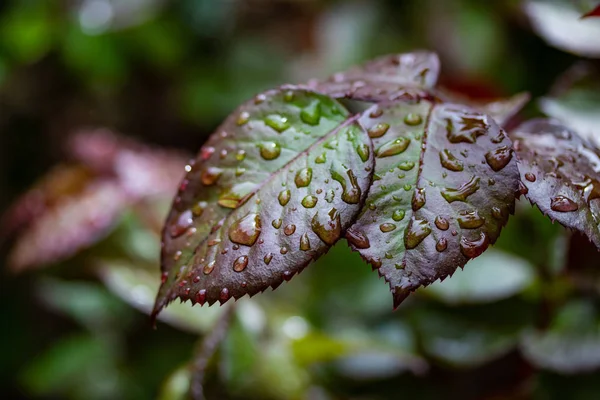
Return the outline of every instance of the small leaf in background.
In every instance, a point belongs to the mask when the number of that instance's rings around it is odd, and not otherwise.
[[[518,159],[521,179],[527,191],[526,197],[551,219],[559,222],[566,227],[585,233],[596,246],[600,246],[600,150],[592,144],[579,136],[556,121],[537,119],[521,124],[512,134]]]
[[[361,120],[373,140],[376,157],[376,170],[367,203],[356,224],[345,234],[353,248],[359,252],[390,285],[396,307],[414,290],[452,274],[457,267],[465,265],[467,261],[480,255],[496,240],[514,208],[515,193],[518,186],[518,172],[510,140],[491,118],[462,106],[450,104],[435,105],[422,99],[417,104],[409,102],[375,106],[365,112]]]
[[[367,192],[373,168],[373,153],[368,137],[354,118],[346,120],[346,111],[336,102],[321,95],[301,90],[283,89],[260,94],[233,113],[202,148],[197,159],[182,182],[164,230],[162,260],[163,284],[158,295],[154,313],[158,313],[165,305],[177,297],[194,302],[210,304],[257,293],[291,278],[335,243],[357,215]]]
[[[524,4],[524,10],[531,22],[535,31],[549,44],[560,49],[577,55],[594,58],[600,57],[600,23],[600,19],[594,18],[581,18],[583,12],[576,6],[576,2],[568,0],[551,1],[547,0],[526,0]]]
[[[544,331],[528,331],[523,337],[521,344],[521,349],[525,357],[537,367],[565,374],[573,374],[592,371],[600,369],[600,321],[598,317],[598,311],[593,304],[584,300],[575,300],[563,306],[555,317],[548,330]]]
[[[600,4],[598,4],[595,8],[591,10],[582,16],[582,18],[599,17],[600,17]]]
[[[378,101],[395,100],[405,96],[422,95],[426,96],[425,90],[433,88],[437,81],[441,64],[436,54],[430,52],[422,51],[418,52],[383,56],[359,66],[354,67],[346,71],[335,74],[325,81],[314,80],[307,83],[309,87],[333,97],[367,101]]]
[[[558,79],[548,95],[539,100],[540,109],[549,116],[557,119],[575,131],[581,136],[600,146],[600,71],[591,64],[581,63],[573,66]]]
[[[533,266],[523,259],[499,250],[491,249],[480,257],[470,262],[468,271],[460,270],[456,271],[452,277],[448,278],[443,282],[436,282],[424,290],[424,294],[428,294],[448,304],[480,303],[491,302],[506,298],[515,295],[533,283],[535,276]]]

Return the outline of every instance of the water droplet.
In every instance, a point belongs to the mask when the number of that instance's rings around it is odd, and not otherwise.
[[[437,228],[441,230],[446,231],[448,228],[449,230],[449,224],[448,220],[442,217],[438,216],[437,216],[434,221]]]
[[[202,184],[206,186],[210,186],[216,183],[216,182],[222,174],[222,170],[220,168],[214,167],[208,167],[202,172],[201,176],[201,180]]]
[[[311,224],[312,229],[323,242],[329,245],[333,245],[339,238],[341,234],[341,218],[339,212],[334,207],[328,213],[324,215],[317,212],[312,219]]]
[[[330,189],[326,192],[325,199],[328,203],[331,203],[333,201],[335,194],[333,189]]]
[[[410,143],[409,139],[401,137],[384,144],[376,150],[376,155],[380,158],[392,156],[400,154],[406,150]]]
[[[447,120],[447,138],[452,143],[459,143],[463,142],[472,144],[476,142],[477,137],[485,135],[488,127],[485,121],[485,117],[476,116],[478,117],[463,116],[461,119],[461,125],[460,129],[456,128],[450,119]]]
[[[249,246],[254,245],[261,232],[261,221],[259,215],[255,213],[250,213],[233,223],[230,227],[228,232],[229,238],[233,243]]]
[[[378,108],[369,113],[369,117],[372,118],[376,118],[380,117],[383,113],[383,110]]]
[[[382,262],[380,258],[378,257],[372,257],[370,260],[370,262],[375,270],[381,267],[382,266]]]
[[[228,300],[230,296],[229,294],[229,290],[227,288],[223,288],[220,293],[220,298],[219,300],[221,304],[222,304]]]
[[[312,168],[304,168],[297,172],[297,173],[295,177],[295,183],[298,188],[304,187],[308,186],[311,182],[312,178]]]
[[[284,95],[284,100],[287,102],[291,102],[294,98],[294,92],[290,90],[288,92],[287,90],[285,94]]]
[[[227,154],[228,156],[228,151],[226,149],[222,149],[220,152],[220,158],[222,159],[226,158]]]
[[[331,175],[333,179],[341,184],[343,191],[341,197],[343,201],[349,204],[355,204],[359,203],[362,192],[358,184],[357,179],[354,174],[352,170],[347,170],[346,173],[350,181],[350,185],[348,185],[346,179],[337,170],[332,170]]]
[[[498,220],[503,220],[504,218],[503,214],[501,209],[497,207],[493,207],[492,210],[492,217]]]
[[[300,250],[305,251],[307,251],[311,249],[310,241],[308,236],[307,233],[305,233],[301,236],[300,243]]]
[[[209,147],[202,147],[200,152],[200,156],[203,161],[205,161],[209,159],[215,151],[215,148],[211,146],[207,146]]]
[[[305,123],[314,126],[319,124],[321,116],[321,104],[319,101],[315,101],[306,107],[301,110],[300,116],[301,120]]]
[[[564,196],[555,196],[551,201],[551,209],[558,212],[572,212],[578,210],[578,204],[572,200]]]
[[[438,240],[436,244],[436,249],[438,252],[442,252],[446,250],[448,244],[446,238],[442,238]]]
[[[263,260],[265,263],[265,264],[269,265],[273,257],[273,255],[272,253],[268,253],[264,256]]]
[[[266,96],[263,94],[259,94],[255,96],[254,100],[254,104],[258,105],[259,104],[263,103],[266,99]]]
[[[462,162],[455,157],[449,150],[445,149],[445,150],[440,151],[439,156],[441,165],[445,168],[452,171],[463,171],[464,167]]]
[[[397,222],[398,222],[404,219],[405,215],[405,211],[400,209],[396,210],[395,210],[392,215],[392,219]]]
[[[283,274],[283,279],[287,281],[291,280],[291,279],[293,276],[293,274],[289,271],[284,271]]]
[[[281,227],[282,223],[282,219],[275,219],[272,221],[272,225],[275,229],[279,229]]]
[[[368,145],[363,143],[364,144],[359,144],[356,149],[359,156],[363,162],[366,162],[369,158],[370,154],[370,150]]]
[[[350,227],[346,232],[345,236],[348,241],[355,247],[359,249],[365,249],[370,247],[370,243],[368,237],[362,233]]]
[[[311,195],[307,195],[302,199],[301,204],[306,208],[312,208],[316,205],[318,200],[316,196]]]
[[[243,271],[247,266],[248,264],[248,256],[244,255],[239,257],[234,261],[233,266],[234,271],[239,272]]]
[[[379,226],[379,227],[381,231],[385,233],[390,232],[396,229],[396,225],[391,223],[384,223]]]
[[[198,275],[194,276],[194,277],[192,281],[194,283],[198,283],[200,280],[201,279],[199,275]]]
[[[203,271],[204,274],[207,275],[211,273],[214,269],[216,263],[217,262],[213,260],[204,266]]]
[[[323,146],[328,149],[334,150],[336,149],[338,145],[338,141],[334,139],[328,142]]]
[[[287,247],[283,246],[280,249],[280,254],[284,255],[287,254],[288,250]]]
[[[212,247],[220,243],[221,243],[221,239],[212,239],[208,241],[207,244],[208,247]]]
[[[206,299],[206,289],[202,289],[198,291],[195,298],[197,303],[201,305],[202,305],[205,303]]]
[[[320,164],[322,164],[326,162],[326,153],[322,153],[322,154],[316,157],[315,159],[315,163]]]
[[[505,167],[509,163],[512,158],[512,150],[509,146],[504,146],[497,149],[490,151],[485,155],[486,161],[491,168],[495,171],[499,171]]]
[[[422,123],[422,119],[421,115],[414,113],[410,113],[405,116],[404,121],[405,124],[410,126],[414,126],[418,125]]]
[[[398,168],[402,170],[407,171],[411,170],[415,165],[415,163],[411,161],[405,161],[407,162],[402,162],[402,163],[398,165]]]
[[[175,262],[179,260],[181,258],[182,252],[180,251],[178,251],[174,254],[173,259]]]
[[[413,211],[417,211],[418,210],[425,205],[426,201],[426,196],[425,189],[423,188],[417,188],[413,194],[412,200],[411,203]]]
[[[420,220],[413,217],[410,222],[405,232],[404,240],[406,249],[412,249],[418,246],[431,232],[431,228],[427,220]]]
[[[265,124],[280,133],[286,130],[290,127],[287,117],[276,114],[272,114],[265,117]]]
[[[250,115],[247,111],[244,111],[240,113],[236,122],[239,126],[246,124],[249,121]]]
[[[285,235],[289,236],[293,234],[296,230],[296,226],[293,224],[289,224],[284,227],[284,231]]]
[[[468,258],[474,258],[482,254],[487,248],[489,244],[489,240],[487,236],[484,232],[480,232],[478,240],[469,240],[465,237],[461,237],[460,246],[462,254]]]
[[[207,206],[207,202],[203,201],[199,201],[193,206],[191,210],[194,217],[198,218],[199,217],[202,215],[204,211]]]
[[[374,210],[377,208],[375,203],[371,202],[368,203],[368,208],[373,211]]]
[[[382,136],[387,132],[389,128],[389,124],[385,123],[379,123],[368,129],[368,133],[369,137],[374,138],[378,138]]]
[[[485,218],[480,216],[476,210],[473,210],[468,212],[462,212],[457,219],[460,227],[464,229],[473,229],[481,227],[485,222]]]
[[[180,214],[177,219],[175,223],[170,227],[170,234],[172,238],[176,238],[184,234],[187,230],[193,223],[192,216],[192,210],[187,210]]]
[[[287,189],[281,191],[278,196],[278,200],[281,206],[283,206],[287,205],[291,197],[291,193],[289,189]]]
[[[479,188],[480,177],[473,176],[470,180],[462,185],[456,189],[452,188],[448,188],[442,189],[441,194],[449,203],[456,201],[465,201],[468,197],[476,192]]]
[[[244,160],[246,156],[246,152],[243,150],[239,150],[236,154],[236,160],[238,161],[242,161]]]
[[[259,145],[261,157],[266,160],[272,160],[278,158],[281,152],[281,147],[278,143],[274,142],[265,142]]]
[[[536,177],[533,173],[529,172],[525,174],[525,179],[530,182],[534,182],[536,181]]]
[[[403,187],[405,191],[410,191],[412,189],[412,185],[408,184],[405,184]]]

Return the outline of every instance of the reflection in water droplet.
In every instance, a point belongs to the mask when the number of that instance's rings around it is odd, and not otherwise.
[[[293,224],[289,224],[284,227],[284,231],[285,235],[289,236],[293,234],[296,230],[296,226]]]
[[[374,126],[369,129],[368,128],[368,133],[369,137],[374,138],[378,138],[382,136],[387,132],[389,128],[389,124],[385,123],[379,123]]]
[[[243,271],[246,267],[248,263],[248,257],[245,255],[239,257],[234,261],[233,266],[234,271],[239,272]]]
[[[404,121],[405,124],[410,126],[414,126],[418,125],[422,123],[422,117],[418,114],[414,113],[410,113],[405,116]]]
[[[572,212],[578,210],[578,204],[572,200],[564,196],[555,196],[551,201],[551,209],[558,212]]]
[[[343,201],[349,204],[355,204],[359,203],[362,192],[358,184],[357,179],[354,174],[352,170],[347,170],[346,173],[350,182],[350,186],[342,174],[335,170],[331,170],[331,175],[333,179],[341,184],[343,191],[341,196]]]
[[[530,182],[534,182],[536,181],[536,177],[533,173],[529,172],[525,174],[525,179]]]
[[[364,144],[359,144],[356,149],[359,156],[363,162],[366,162],[369,158],[370,154],[370,150],[368,146],[369,145],[362,143]]]
[[[441,190],[441,195],[450,203],[456,201],[465,201],[468,197],[476,192],[479,188],[480,177],[473,176],[470,180],[462,185],[458,189],[450,188],[446,188]]]
[[[504,218],[503,214],[501,209],[497,207],[493,207],[492,210],[492,217],[498,220],[503,220]]]
[[[485,155],[486,161],[491,168],[495,171],[499,171],[505,167],[509,163],[512,158],[512,147],[504,146],[497,149],[490,151]]]
[[[379,147],[376,152],[377,157],[381,158],[386,157],[397,155],[403,153],[408,147],[410,143],[410,139],[405,138],[401,137],[386,143]]]
[[[300,243],[300,250],[305,251],[307,251],[311,249],[310,241],[308,236],[307,233],[305,233],[301,236]]]
[[[362,233],[350,227],[346,232],[345,236],[348,241],[355,247],[359,249],[365,249],[370,247],[370,243],[368,237]]]
[[[339,238],[341,234],[341,218],[339,212],[333,207],[328,213],[324,215],[317,212],[312,219],[311,224],[312,229],[323,242],[329,245],[333,245]]]
[[[217,262],[213,260],[206,265],[205,265],[203,269],[203,273],[206,275],[210,274],[214,269],[216,263]]]
[[[304,187],[308,186],[311,182],[312,178],[312,168],[304,168],[297,172],[297,173],[295,177],[295,183],[298,188]]]
[[[272,114],[265,117],[265,124],[280,133],[286,130],[290,127],[287,117],[277,114]]]
[[[379,226],[379,227],[381,231],[385,233],[390,232],[396,229],[396,225],[391,223],[384,223]]]
[[[462,254],[468,258],[474,258],[482,254],[487,248],[489,244],[489,240],[487,236],[484,232],[480,232],[479,238],[476,240],[469,240],[463,236],[460,242],[460,246]]]
[[[311,103],[311,104],[301,110],[300,117],[303,122],[310,125],[318,125],[320,121],[321,115],[321,104],[318,100]]]
[[[271,253],[267,253],[264,257],[264,259],[263,259],[265,263],[265,264],[269,265],[273,257],[273,254]]]
[[[201,177],[201,181],[203,185],[208,186],[214,185],[221,175],[222,171],[220,168],[214,167],[208,167],[202,172]]]
[[[289,201],[291,197],[291,193],[289,189],[287,189],[281,191],[278,196],[278,200],[281,206],[286,206]]]
[[[239,126],[246,124],[248,121],[250,116],[248,112],[246,111],[244,111],[240,113],[236,122]]]
[[[425,205],[426,201],[426,196],[425,189],[423,188],[417,188],[413,194],[412,200],[411,202],[413,212],[418,210]]]
[[[316,196],[311,195],[307,195],[302,199],[301,204],[306,208],[312,208],[316,205],[318,200]]]
[[[265,142],[259,145],[261,157],[266,160],[272,160],[278,158],[281,152],[281,147],[278,143],[272,142]]]
[[[405,211],[400,209],[396,210],[395,210],[392,215],[392,219],[397,222],[398,222],[404,219],[405,215]]]
[[[184,234],[187,230],[193,223],[192,216],[192,210],[187,210],[180,214],[176,221],[170,228],[170,234],[172,238],[176,238]]]
[[[481,227],[485,222],[485,218],[481,217],[476,210],[466,212],[462,212],[457,219],[460,227],[464,229],[473,229]]]
[[[406,249],[412,249],[418,246],[431,232],[431,228],[427,220],[420,220],[413,217],[410,222],[405,232],[404,240]]]
[[[259,215],[255,213],[250,213],[233,223],[230,227],[228,233],[230,240],[234,243],[250,246],[254,245],[261,232],[261,221]]]
[[[449,150],[445,149],[445,150],[440,151],[439,156],[441,165],[445,168],[452,171],[463,171],[464,167],[462,162],[455,157]]]
[[[446,238],[442,238],[438,240],[436,244],[436,249],[438,252],[442,252],[445,250],[446,250],[448,244]]]
[[[449,224],[448,220],[442,217],[438,216],[437,216],[434,221],[437,228],[444,231],[448,229],[449,229]]]

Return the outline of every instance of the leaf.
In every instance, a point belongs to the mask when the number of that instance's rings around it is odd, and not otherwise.
[[[364,114],[360,121],[373,139],[376,157],[376,168],[373,183],[364,209],[355,225],[345,234],[353,249],[358,251],[389,284],[397,307],[411,291],[452,274],[456,268],[464,266],[469,259],[477,257],[496,241],[501,229],[514,209],[515,193],[518,187],[518,172],[510,140],[491,118],[462,106],[450,104],[435,105],[425,100],[414,102],[376,105]]]
[[[440,64],[438,57],[435,53],[423,51],[382,56],[366,63],[352,68],[346,71],[335,74],[325,81],[312,81],[308,83],[309,88],[336,98],[347,97],[355,100],[372,101],[378,101],[393,100],[405,97],[411,98],[416,95],[428,96],[426,89],[430,89],[435,86],[439,74]]]
[[[158,295],[154,310],[155,315],[169,302],[178,297],[195,302],[212,304],[218,300],[223,303],[232,297],[236,299],[248,293],[252,295],[270,286],[274,288],[300,271],[334,244],[356,217],[365,198],[371,179],[373,160],[370,141],[355,118],[347,119],[347,112],[335,101],[316,93],[289,88],[267,92],[244,104],[228,118],[202,148],[196,161],[184,179],[167,220],[163,235],[162,271],[164,280]]]
[[[491,302],[506,298],[518,293],[533,282],[535,278],[533,266],[524,260],[508,253],[494,249],[490,250],[475,260],[471,262],[469,271],[458,271],[451,277],[442,282],[436,282],[426,289],[425,293],[432,295],[447,304],[453,304]]]
[[[596,246],[600,247],[600,169],[600,150],[590,143],[556,121],[541,119],[536,119],[523,123],[512,134],[518,159],[521,179],[527,191],[526,197],[552,220],[556,220],[566,227],[585,233]]]
[[[552,1],[529,0],[524,3],[524,9],[532,24],[535,31],[551,45],[560,49],[577,55],[596,58],[600,56],[600,43],[597,39],[600,35],[600,20],[593,18],[580,19],[582,13],[571,0]]]
[[[592,9],[588,12],[584,14],[581,18],[600,17],[600,4],[599,4],[594,8]]]

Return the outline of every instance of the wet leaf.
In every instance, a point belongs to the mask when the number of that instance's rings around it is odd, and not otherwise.
[[[365,112],[361,121],[373,139],[376,156],[376,170],[367,203],[357,222],[346,234],[348,241],[390,285],[396,307],[411,291],[452,274],[457,267],[465,265],[469,259],[477,257],[496,241],[501,229],[514,209],[515,192],[518,186],[518,174],[510,140],[491,118],[462,106],[450,104],[436,105],[423,100],[415,103],[399,103],[388,105],[378,105]]]
[[[388,55],[377,58],[358,66],[353,67],[346,71],[335,74],[325,81],[309,81],[309,87],[336,98],[344,97],[356,100],[375,101],[392,100],[420,95],[427,96],[427,89],[433,88],[437,81],[440,68],[440,63],[437,54],[425,51]]]
[[[521,179],[527,191],[526,197],[551,219],[559,222],[566,227],[583,232],[596,246],[600,248],[600,150],[590,143],[556,121],[540,119],[525,122],[512,133],[519,164]]]
[[[358,214],[371,180],[373,157],[370,141],[355,118],[347,119],[347,112],[335,101],[316,93],[288,88],[264,93],[243,105],[231,115],[202,148],[198,157],[183,181],[164,228],[162,262],[164,282],[159,292],[154,312],[158,313],[166,304],[176,298],[211,304],[276,287],[284,280],[288,280],[335,243]]]

